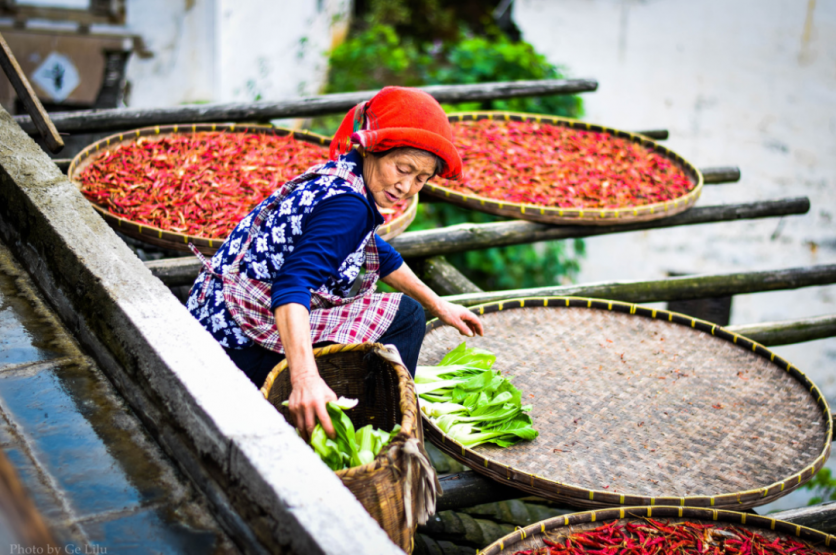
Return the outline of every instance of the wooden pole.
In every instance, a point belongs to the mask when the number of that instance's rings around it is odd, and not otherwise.
[[[97,110],[56,113],[52,115],[56,128],[63,132],[84,133],[123,130],[149,126],[192,123],[251,122],[282,118],[310,117],[334,113],[344,113],[358,104],[371,98],[378,91],[364,91],[359,92],[303,97],[278,102],[228,103],[193,105],[151,109],[140,108]],[[490,100],[495,99],[581,93],[595,91],[598,85],[597,81],[586,79],[556,80],[535,80],[487,83],[464,85],[443,85],[420,87],[441,102],[448,103]],[[36,131],[31,119],[25,116],[19,116],[14,119],[27,132],[32,134]]]
[[[486,503],[492,503],[512,499],[517,499],[530,495],[508,485],[502,484],[469,470],[438,477],[441,485],[443,494],[437,498],[435,511],[456,510]]]
[[[558,296],[590,297],[636,303],[697,299],[749,293],[791,289],[836,283],[836,264],[803,267],[779,270],[686,276],[651,281],[609,282],[575,285],[524,289],[494,292],[460,294],[446,297],[448,301],[469,306],[523,297]]]
[[[418,258],[493,247],[530,243],[547,240],[585,237],[613,233],[740,220],[762,218],[806,213],[809,209],[809,200],[805,197],[799,198],[731,205],[722,205],[694,208],[670,218],[621,226],[552,226],[530,222],[515,221],[485,224],[462,224],[436,230],[407,232],[389,242],[405,257]],[[202,266],[196,258],[188,256],[183,258],[176,258],[145,262],[154,275],[170,286],[189,285],[194,281]]]
[[[739,167],[713,167],[700,169],[701,172],[704,178],[704,183],[708,185],[713,184],[718,184],[736,182],[740,181],[741,173]]]
[[[783,511],[769,514],[769,517],[818,530],[827,533],[833,534],[836,530],[836,503],[832,502],[828,502],[818,505],[805,507]]]
[[[766,346],[784,345],[804,342],[836,336],[836,315],[827,315],[817,317],[794,320],[788,320],[758,324],[728,326],[729,330],[749,338]]]
[[[405,257],[412,258],[425,257],[542,241],[585,237],[642,230],[665,228],[714,222],[761,218],[805,213],[809,211],[810,203],[806,197],[794,198],[741,204],[698,207],[668,218],[622,225],[602,226],[556,226],[524,221],[512,221],[482,224],[462,224],[445,228],[405,233],[393,239],[390,244]]]
[[[437,501],[437,511],[456,510],[480,504],[493,503],[513,499],[517,499],[529,496],[527,493],[490,479],[471,471],[465,471],[440,477],[443,494]],[[819,505],[788,510],[770,514],[770,517],[819,530],[828,533],[836,533],[836,503],[830,502]],[[570,506],[563,507],[572,510]]]
[[[484,291],[465,276],[441,255],[420,261],[416,264],[410,264],[416,272],[430,288],[440,295],[451,295],[467,293],[478,293]]]
[[[653,139],[657,141],[666,140],[669,138],[669,131],[665,129],[650,129],[646,130],[634,131],[634,133],[640,134],[646,137]]]
[[[64,142],[47,114],[4,38],[0,34],[0,64],[27,112],[30,120],[33,132],[38,132],[44,140],[52,153],[58,153],[64,146]]]

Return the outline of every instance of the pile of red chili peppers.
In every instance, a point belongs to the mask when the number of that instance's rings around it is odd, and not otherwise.
[[[514,555],[667,555],[671,554],[720,555],[811,555],[821,553],[808,544],[792,538],[778,537],[771,541],[763,536],[745,529],[736,527],[717,527],[713,525],[690,522],[667,523],[649,519],[639,522],[629,522],[623,525],[616,521],[592,530],[544,540],[545,547],[519,551]]]
[[[621,208],[665,202],[680,197],[695,187],[679,167],[663,156],[634,142],[605,133],[580,130],[558,125],[528,121],[509,121],[479,120],[453,123],[454,139],[464,162],[464,173],[462,181],[449,181],[445,186],[459,192],[514,203],[533,204],[564,208]]]
[[[247,213],[282,184],[299,175],[312,166],[325,162],[328,155],[327,149],[292,137],[261,133],[198,132],[191,134],[173,134],[160,137],[142,137],[99,155],[78,176],[84,196],[111,213],[136,223],[195,236],[224,239]],[[402,214],[408,203],[403,200],[393,209],[382,212],[387,222]]]

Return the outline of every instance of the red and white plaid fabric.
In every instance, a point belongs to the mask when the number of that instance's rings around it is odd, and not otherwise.
[[[216,273],[209,262],[191,245],[192,250],[204,264],[207,275],[203,291],[212,275],[222,279],[224,297],[228,310],[244,334],[258,345],[276,352],[284,352],[271,306],[271,284],[252,279],[240,271],[240,264],[263,221],[277,208],[281,201],[301,183],[321,175],[334,175],[346,180],[357,193],[366,196],[363,180],[344,167],[325,168],[323,164],[284,184],[274,201],[265,205],[255,217],[246,240],[228,271],[222,275]],[[310,322],[312,344],[326,341],[347,344],[373,342],[380,338],[390,326],[397,312],[402,297],[402,293],[373,293],[379,277],[379,258],[375,237],[376,229],[368,234],[365,249],[365,273],[360,278],[362,284],[356,296],[343,298],[323,291],[312,292]]]

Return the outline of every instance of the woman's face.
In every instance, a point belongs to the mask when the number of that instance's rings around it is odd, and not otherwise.
[[[435,160],[432,155],[413,152],[402,152],[396,151],[383,157],[367,154],[364,159],[364,166],[363,171],[366,184],[372,194],[377,205],[382,208],[390,208],[400,200],[414,196],[432,176],[435,169]]]

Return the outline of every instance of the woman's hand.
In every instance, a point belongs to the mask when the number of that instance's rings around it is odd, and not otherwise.
[[[461,334],[471,338],[475,334],[480,336],[484,334],[482,323],[476,315],[468,309],[462,306],[451,303],[440,298],[437,305],[431,310],[441,321],[458,329]]]
[[[335,432],[326,407],[327,402],[337,400],[337,396],[327,385],[319,375],[315,365],[312,370],[302,371],[298,369],[291,371],[292,381],[291,379],[292,390],[288,402],[288,408],[292,415],[296,426],[304,440],[308,443],[318,419],[329,438],[334,438]]]
[[[437,317],[443,322],[456,328],[465,336],[471,337],[475,334],[483,335],[483,326],[478,317],[467,308],[454,304],[442,299],[417,277],[411,269],[404,263],[398,269],[382,279],[384,283],[405,293],[422,304],[430,313]]]
[[[291,303],[277,307],[275,311],[276,325],[285,350],[290,374],[291,394],[288,400],[288,407],[297,428],[305,441],[309,441],[318,419],[327,435],[332,438],[336,435],[326,408],[327,402],[336,400],[337,396],[327,385],[319,374],[312,350],[308,308],[299,304]]]

